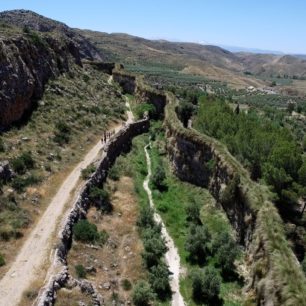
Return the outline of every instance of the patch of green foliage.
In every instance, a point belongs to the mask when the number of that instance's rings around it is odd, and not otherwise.
[[[81,170],[81,176],[83,180],[85,180],[89,179],[91,175],[95,172],[96,168],[93,164],[91,164],[86,167],[86,168]]]
[[[151,301],[155,300],[155,296],[150,286],[147,282],[143,281],[138,281],[134,287],[133,293],[132,295],[132,299],[135,306],[149,306]]]
[[[122,288],[126,291],[128,291],[132,289],[132,283],[127,279],[123,279],[121,282],[121,284]]]
[[[110,200],[110,196],[108,191],[102,188],[96,186],[92,186],[90,189],[89,194],[89,199],[100,209],[104,212],[108,213],[112,211],[113,208],[111,203]]]
[[[12,167],[15,172],[19,174],[25,174],[27,170],[32,169],[34,168],[35,164],[35,162],[32,156],[31,152],[23,152],[18,156],[14,158],[11,162]]]
[[[60,145],[68,144],[70,140],[71,129],[68,125],[68,124],[62,121],[60,121],[56,123],[55,128],[54,137],[54,141]]]
[[[220,290],[221,284],[221,279],[216,269],[210,266],[209,266],[202,269],[198,269],[192,272],[190,276],[192,280],[192,284],[193,296],[195,300],[200,303],[206,302],[209,305],[214,305],[218,304]]]
[[[0,255],[0,267],[5,265],[5,260],[3,255],[1,253]]]
[[[97,227],[96,225],[91,223],[87,220],[80,220],[73,226],[73,230],[74,238],[78,241],[97,244],[102,245],[104,245],[108,238],[108,234],[104,231],[98,232]]]
[[[75,267],[75,271],[78,278],[86,278],[86,270],[84,266],[82,265],[76,265]]]
[[[299,195],[306,193],[306,190],[297,185],[299,182],[299,171],[302,165],[302,152],[300,147],[288,129],[280,125],[279,122],[253,112],[235,114],[227,104],[214,98],[202,97],[195,122],[195,127],[201,132],[218,139],[226,144],[230,152],[240,160],[249,170],[253,179],[264,179],[267,184],[270,185],[277,194],[281,203],[294,203]]]

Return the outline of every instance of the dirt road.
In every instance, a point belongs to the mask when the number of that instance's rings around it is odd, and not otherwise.
[[[154,215],[155,221],[162,225],[162,234],[165,240],[168,250],[165,255],[166,261],[172,274],[170,281],[170,284],[172,292],[172,297],[171,306],[185,306],[183,298],[179,290],[180,266],[180,258],[177,250],[172,239],[168,233],[166,228],[159,214],[155,212]],[[154,210],[154,204],[151,190],[149,186],[150,178],[152,173],[151,166],[151,160],[148,151],[149,144],[144,148],[146,157],[147,163],[148,174],[143,184],[144,189],[148,195],[150,205]]]
[[[104,144],[99,141],[88,153],[84,158],[84,160],[78,164],[64,181],[50,203],[39,221],[26,240],[14,262],[8,271],[0,281],[0,306],[16,306],[20,302],[23,293],[28,287],[37,277],[43,264],[49,266],[51,262],[49,256],[52,249],[52,243],[51,238],[57,228],[58,223],[65,214],[71,207],[65,209],[65,205],[69,199],[71,193],[77,185],[81,174],[81,170],[85,168],[96,159]],[[133,116],[130,110],[127,113],[128,118],[127,122],[133,122]],[[115,129],[117,133],[123,125],[118,125]],[[128,102],[126,107],[130,108]]]

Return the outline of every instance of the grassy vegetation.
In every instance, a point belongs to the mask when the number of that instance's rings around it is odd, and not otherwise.
[[[28,121],[1,134],[0,149],[0,160],[8,160],[16,175],[11,181],[1,182],[2,190],[0,197],[0,246],[9,261],[11,252],[11,245],[5,244],[8,239],[21,237],[29,224],[34,224],[36,217],[44,208],[56,184],[60,183],[70,167],[80,161],[87,150],[97,142],[103,130],[107,128],[108,124],[124,117],[125,106],[124,101],[113,87],[107,83],[108,76],[94,69],[90,65],[84,67],[72,66],[70,72],[62,75],[57,79],[50,80],[46,86],[44,94]]]
[[[229,172],[239,174],[241,190],[248,206],[255,212],[257,212],[257,226],[253,238],[254,250],[257,246],[262,244],[267,251],[264,258],[256,258],[253,264],[254,269],[253,272],[261,278],[263,285],[271,281],[278,289],[279,287],[277,301],[284,305],[301,304],[305,299],[306,285],[306,280],[286,239],[282,220],[281,219],[271,200],[271,195],[266,188],[251,181],[249,175],[241,165],[230,155],[225,146],[216,140],[204,134],[200,134],[193,130],[186,130],[179,121],[175,112],[175,108],[177,104],[174,96],[168,93],[168,102],[165,112],[165,122],[169,130],[176,135],[199,144],[208,145],[214,149],[214,153],[226,166]],[[257,272],[256,267],[261,267]],[[271,271],[268,275],[266,274]]]
[[[151,184],[155,204],[164,221],[166,226],[178,249],[181,259],[182,264],[187,268],[187,273],[181,282],[181,291],[189,305],[195,305],[192,296],[192,285],[189,274],[199,266],[189,261],[189,253],[186,249],[186,243],[188,239],[190,227],[190,207],[200,206],[200,222],[206,227],[212,236],[211,241],[215,240],[221,233],[228,233],[233,234],[231,227],[223,211],[217,208],[214,200],[207,190],[179,180],[172,173],[169,162],[165,153],[165,146],[164,137],[162,133],[155,135],[155,141],[150,152],[153,175],[158,170],[160,165],[165,169],[166,177],[165,182],[166,188],[161,192]],[[242,298],[241,293],[241,286],[238,281],[222,281],[220,298],[224,300],[224,305],[241,305]],[[214,266],[217,258],[213,254],[204,265],[210,266]]]

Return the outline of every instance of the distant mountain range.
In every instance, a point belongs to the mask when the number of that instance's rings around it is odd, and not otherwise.
[[[148,65],[172,68],[185,73],[203,75],[209,78],[228,82],[236,86],[257,85],[261,86],[264,84],[257,78],[251,76],[273,76],[306,77],[306,55],[286,55],[275,51],[229,47],[222,48],[217,46],[183,42],[172,42],[164,40],[150,40],[122,33],[114,33],[110,34],[96,31],[73,29],[68,27],[62,23],[58,22],[29,11],[17,10],[0,13],[0,21],[23,28],[27,27],[40,32],[60,33],[66,39],[72,40],[78,47],[83,57],[95,58],[107,61],[116,61],[124,64],[141,65]]]
[[[260,54],[268,54],[281,55],[285,55],[285,53],[280,51],[270,50],[266,50],[255,48],[250,48],[234,46],[223,45],[219,45],[220,47],[232,52],[236,53],[241,52],[251,53]]]

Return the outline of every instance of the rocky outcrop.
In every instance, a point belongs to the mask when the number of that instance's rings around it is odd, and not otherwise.
[[[9,164],[9,161],[2,161],[4,162],[0,162],[0,182],[6,182],[10,180],[14,175],[14,173]]]
[[[43,33],[56,33],[60,40],[65,40],[71,42],[79,51],[81,58],[84,59],[101,61],[103,59],[99,51],[91,43],[75,30],[69,27],[65,24],[40,15],[34,12],[27,10],[12,10],[10,11],[5,11],[0,13],[0,20],[5,23],[9,25],[17,27],[23,30],[30,30]]]
[[[119,84],[122,89],[124,94],[129,94],[133,95],[136,91],[136,85],[137,87],[136,80],[136,76],[132,75],[133,74],[124,73],[121,71],[113,71],[113,80],[117,83]]]
[[[79,220],[85,218],[90,204],[89,193],[92,186],[101,186],[105,181],[107,177],[108,171],[118,156],[129,149],[133,137],[148,131],[149,127],[149,119],[144,119],[137,122],[128,124],[124,127],[115,135],[107,143],[102,154],[102,158],[97,167],[97,168],[81,191],[79,196],[67,217],[60,232],[59,239],[55,252],[54,269],[55,270],[60,272],[50,278],[47,285],[42,290],[37,301],[37,306],[49,306],[54,305],[57,290],[65,286],[71,278],[67,266],[67,255],[72,243],[72,233],[73,225]],[[78,286],[92,296],[93,304],[94,305],[98,306],[102,304],[102,299],[99,295],[94,287],[90,283],[78,282]]]
[[[155,114],[156,114],[154,119],[161,118],[163,117],[164,109],[167,101],[166,97],[164,93],[156,89],[154,89],[146,85],[144,81],[141,77],[136,77],[135,75],[126,72],[122,69],[115,69],[113,72],[113,80],[119,84],[122,89],[124,93],[135,95],[136,101],[139,103],[144,103],[142,102],[153,104],[156,110]]]
[[[94,61],[86,61],[85,63],[90,65],[96,69],[103,72],[104,73],[111,75],[112,75],[112,72],[115,67],[116,64],[114,63],[110,63]]]
[[[55,78],[60,74],[69,71],[74,64],[81,65],[81,59],[96,60],[101,60],[101,57],[96,49],[83,37],[74,30],[63,24],[44,17],[29,11],[17,10],[15,11],[9,11],[0,13],[1,26],[0,30],[1,34],[0,41],[0,127],[6,127],[19,120],[29,111],[33,109],[36,100],[42,97],[44,90],[44,86],[50,78]],[[103,67],[109,71],[111,68]]]
[[[0,126],[7,126],[16,121],[20,120],[26,111],[33,107],[33,102],[42,96],[44,90],[44,86],[50,78],[58,76],[61,73],[69,70],[69,62],[81,65],[81,59],[77,47],[70,42],[59,41],[51,37],[42,37],[37,34],[29,34],[0,40],[0,80],[1,84],[0,99]]]

